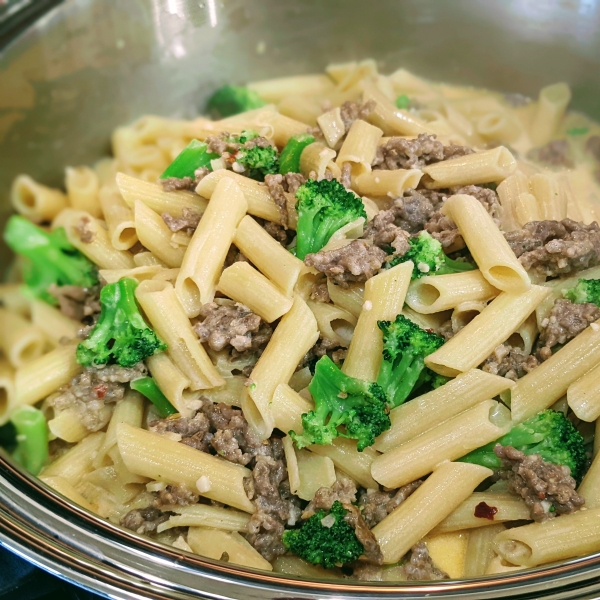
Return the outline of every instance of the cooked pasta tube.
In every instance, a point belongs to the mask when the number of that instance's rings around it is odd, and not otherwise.
[[[107,269],[128,269],[134,266],[133,257],[129,252],[115,249],[112,245],[107,232],[98,220],[94,219],[88,212],[71,209],[64,209],[52,223],[53,229],[64,227],[69,242],[100,268]]]
[[[22,215],[37,223],[54,219],[61,211],[68,206],[68,198],[59,190],[47,187],[40,184],[27,175],[18,175],[15,179],[11,187],[10,196],[12,205],[17,212]]]
[[[121,422],[117,427],[117,443],[122,458],[128,470],[133,473],[172,485],[184,484],[204,497],[220,502],[250,513],[254,512],[255,508],[246,495],[243,482],[245,477],[249,477],[251,473],[247,468],[208,454],[162,436]]]
[[[15,368],[22,367],[42,356],[46,343],[46,337],[44,333],[41,329],[17,314],[11,312],[3,308],[0,308],[0,348],[11,364]]]
[[[194,505],[184,506],[173,505],[168,507],[169,512],[177,513],[165,522],[159,524],[157,528],[157,533],[176,527],[206,527],[228,531],[245,531],[251,517],[246,513],[222,507],[199,504]]]
[[[468,497],[481,482],[493,474],[490,469],[473,464],[445,462],[439,466],[420,487],[372,530],[383,553],[385,564],[391,564],[398,561],[420,540]],[[444,498],[444,502],[440,502],[440,498]]]
[[[531,520],[529,507],[517,496],[508,493],[474,492],[440,523],[436,527],[433,533],[440,533],[478,528],[483,528],[507,521]],[[482,507],[487,516],[477,517],[477,507],[482,503],[487,506]]]
[[[486,302],[496,297],[501,292],[488,283],[479,270],[461,273],[433,276],[426,276],[411,282],[406,295],[406,302],[410,308],[420,313],[429,314],[455,308],[461,303],[473,301]]]
[[[600,548],[600,508],[594,508],[573,513],[542,523],[535,523],[510,529],[500,533],[496,538],[494,546],[497,553],[510,563],[527,567],[533,567],[543,564],[598,552]]]
[[[252,217],[246,215],[240,222],[236,230],[233,242],[249,261],[267,277],[287,296],[292,297],[294,287],[301,272],[304,268],[303,262],[294,256],[269,235]]]
[[[192,390],[207,389],[224,385],[225,381],[217,371],[193,330],[192,326],[181,305],[173,287],[170,283],[150,280],[141,282],[136,289],[136,297],[157,334],[168,345],[167,354],[173,362],[189,381]]]
[[[150,251],[163,263],[169,267],[180,267],[182,263],[186,251],[186,247],[175,245],[171,243],[172,232],[160,216],[145,204],[141,201],[137,200],[134,205],[135,224],[137,235],[141,244]]]
[[[336,152],[321,142],[314,142],[306,147],[301,154],[300,165],[300,171],[305,177],[309,177],[312,171],[316,174],[318,180],[325,178],[327,171],[335,178],[339,177],[341,173],[341,168],[334,160],[336,156]]]
[[[269,571],[273,570],[273,566],[238,533],[202,527],[189,527],[187,539],[188,543],[195,554],[216,560],[221,560],[225,554],[229,563],[236,565]]]
[[[597,365],[600,360],[600,319],[591,325],[532,371],[520,379],[510,393],[510,401],[512,416],[515,423],[519,423],[533,416],[552,405],[566,393],[570,385]]]
[[[308,126],[313,127],[317,125],[317,119],[321,114],[323,110],[322,103],[317,99],[304,96],[286,96],[278,105],[278,110],[280,114],[299,122],[304,123]]]
[[[374,445],[375,449],[384,453],[398,447],[467,410],[488,399],[493,398],[503,391],[513,387],[515,383],[505,378],[485,372],[478,369],[472,369],[459,375],[442,386],[395,408],[390,413],[391,425],[390,429],[379,436]]]
[[[308,124],[295,119],[274,110],[266,119],[271,125],[273,129],[272,138],[274,143],[280,148],[284,147],[292,137],[306,133],[309,127]]]
[[[371,474],[377,482],[389,488],[400,487],[430,473],[445,460],[456,460],[471,451],[497,439],[510,430],[510,411],[503,405],[493,400],[486,400],[396,448],[376,458],[372,464]]]
[[[286,296],[272,283],[263,275],[246,262],[237,262],[224,270],[221,275],[216,289],[228,297],[249,307],[251,311],[259,315],[266,323],[271,323],[289,311],[293,303],[292,299]]]
[[[332,459],[326,456],[315,454],[307,450],[294,450],[297,459],[298,477],[298,484],[296,488],[291,488],[292,493],[296,494],[302,499],[308,501],[312,500],[320,487],[332,487],[336,480],[335,468]]]
[[[506,561],[500,556],[499,556],[494,553],[495,555],[489,563],[485,575],[506,574],[515,571],[522,570],[524,567],[514,565]],[[492,548],[494,543],[492,542]]]
[[[244,194],[235,181],[225,178],[217,184],[208,206],[194,234],[185,254],[175,287],[177,294],[188,317],[198,316],[202,305],[213,300],[218,280],[228,251],[232,243],[237,226],[246,213],[248,206]]]
[[[31,320],[34,326],[41,330],[52,343],[56,345],[64,338],[71,339],[75,339],[81,327],[81,323],[65,316],[58,308],[54,307],[43,301],[35,299],[31,301]]]
[[[337,107],[324,113],[317,117],[316,121],[320,128],[327,143],[330,148],[335,148],[338,143],[343,137],[345,134],[345,126],[341,116],[340,107]]]
[[[25,291],[22,284],[0,283],[0,304],[8,310],[29,319],[31,315],[30,299],[23,293]]]
[[[382,358],[383,344],[382,335],[377,325],[377,320],[394,320],[402,310],[406,294],[414,266],[412,261],[407,261],[373,277],[366,282],[365,287],[363,307],[359,316],[348,352],[342,368],[343,372],[352,377],[370,381],[376,381]]]
[[[327,288],[331,301],[336,305],[346,310],[357,318],[360,314],[364,303],[364,284],[357,284],[351,285],[347,288],[343,288],[333,283],[328,278],[327,283]]]
[[[0,426],[4,425],[8,420],[12,411],[14,402],[14,370],[8,362],[3,357],[0,361]]]
[[[588,422],[596,421],[600,416],[600,392],[598,386],[600,379],[600,365],[594,367],[590,371],[574,382],[568,387],[567,394],[568,405],[579,419]]]
[[[517,208],[520,202],[520,197],[522,194],[529,193],[529,183],[526,175],[518,170],[503,181],[497,187],[497,192],[501,207],[501,224],[503,229],[507,231],[518,229],[524,224],[517,214]],[[534,197],[534,208],[537,212],[537,204]],[[521,217],[525,216],[522,213]]]
[[[590,467],[583,479],[577,491],[585,500],[585,507],[589,509],[600,508],[600,460],[597,453]],[[598,427],[596,427],[596,432],[598,431]]]
[[[265,439],[271,435],[274,425],[274,420],[271,408],[275,390],[281,383],[287,383],[305,354],[316,342],[319,334],[315,318],[306,303],[297,295],[290,311],[285,314],[276,328],[270,340],[251,373],[251,384],[242,398],[242,409],[251,426]]]
[[[286,435],[282,440],[282,444],[284,452],[285,462],[287,467],[290,490],[295,495],[300,486],[300,476],[298,464],[298,458],[293,441],[289,435]]]
[[[518,139],[523,133],[522,127],[517,119],[508,111],[496,111],[487,114],[479,119],[476,125],[477,132],[485,139],[505,142],[510,143]]]
[[[539,331],[538,330],[536,316],[533,312],[527,319],[508,339],[506,343],[514,347],[518,347],[526,354],[531,354],[535,342],[538,336]]]
[[[501,532],[505,530],[505,526],[501,523],[496,525],[492,525],[475,529],[469,532],[465,561],[464,577],[479,577],[485,575],[488,571],[491,562],[496,556],[493,547],[493,542],[496,536]]]
[[[542,219],[542,212],[540,209],[540,205],[534,195],[530,193],[522,193],[516,198],[515,209],[516,218],[519,225],[522,226],[532,221],[538,221]]]
[[[515,172],[517,164],[512,154],[503,145],[495,148],[436,163],[423,167],[422,171],[428,177],[423,177],[422,181],[427,188],[432,189],[446,188],[454,186],[474,185],[478,184],[502,181]]]
[[[73,408],[68,408],[58,413],[54,418],[48,420],[48,428],[51,434],[55,437],[69,443],[75,443],[81,441],[89,432],[85,426],[81,423],[79,414],[77,410]],[[104,406],[100,412],[109,413],[113,409],[108,406]]]
[[[78,167],[66,167],[65,172],[65,185],[69,202],[74,209],[86,211],[96,218],[102,217],[102,210],[98,200],[99,189],[100,189],[98,177],[94,170],[83,165]]]
[[[486,302],[476,301],[461,302],[452,312],[451,317],[451,325],[454,333],[458,332],[472,322],[475,317],[482,313],[487,306]]]
[[[129,206],[125,203],[115,185],[108,185],[102,187],[99,192],[99,199],[103,214],[108,227],[109,237],[113,246],[119,250],[127,250],[134,246],[138,240],[133,212]]]
[[[531,286],[529,290],[520,294],[504,292],[495,299],[478,315],[467,325],[435,352],[425,358],[425,362],[428,367],[443,375],[452,376],[478,366],[492,353],[497,346],[509,338],[526,320],[533,312],[535,308],[550,292],[547,288],[540,286]]]
[[[374,460],[380,455],[371,448],[365,448],[362,452],[358,452],[356,441],[340,437],[338,437],[329,445],[312,445],[309,447],[310,451],[316,454],[329,457],[333,462],[336,468],[343,472],[361,485],[367,489],[378,489],[378,485],[371,475],[371,470]]]
[[[158,266],[166,268],[166,265],[150,252],[144,251],[134,255],[134,264],[137,266]]]
[[[334,305],[328,304],[322,302],[308,301],[307,303],[316,318],[321,337],[346,347],[350,344],[357,319],[354,315],[343,309]]]
[[[96,512],[94,508],[82,494],[76,490],[72,483],[68,482],[65,478],[57,476],[56,477],[40,476],[40,480],[54,490],[69,500],[91,512]]]
[[[422,176],[422,172],[417,169],[403,170],[405,169],[399,169],[395,170],[381,170],[365,172],[357,176],[353,182],[353,186],[359,195],[376,196],[385,196],[402,197],[407,189],[412,188],[416,188]]]
[[[166,269],[158,265],[149,265],[147,266],[137,266],[132,269],[103,269],[99,270],[99,275],[108,283],[113,283],[125,278],[135,279],[138,283],[145,280],[157,278],[163,276],[165,272],[171,271],[170,269]]]
[[[23,366],[15,371],[14,396],[15,406],[35,404],[62,386],[67,384],[81,369],[75,358],[75,348],[73,344],[59,346],[50,352]]]
[[[181,217],[185,208],[186,209],[202,214],[208,205],[207,200],[191,192],[185,191],[176,191],[168,192],[164,190],[160,184],[142,181],[142,180],[123,173],[116,173],[116,183],[126,204],[132,209],[138,200],[160,215],[165,212],[175,217]]]
[[[101,432],[92,433],[87,436],[75,446],[70,449],[42,471],[41,476],[45,478],[48,477],[60,477],[64,479],[73,486],[81,482],[82,477],[91,471],[94,459],[103,442],[105,437],[105,433]]]
[[[560,221],[566,218],[567,212],[566,198],[561,192],[560,187],[556,178],[553,174],[545,173],[539,173],[532,176],[529,180],[532,195],[536,198],[538,206],[538,210],[542,220],[556,220]]]
[[[528,289],[530,285],[529,276],[518,260],[502,234],[495,224],[492,218],[478,200],[471,196],[462,194],[453,196],[446,201],[440,210],[455,222],[463,238],[482,274],[491,285],[503,291],[522,292]]]
[[[307,75],[297,75],[252,82],[248,84],[248,88],[254,91],[266,102],[278,102],[283,98],[290,95],[304,95],[309,96],[328,93],[333,90],[334,86],[331,80],[326,75],[320,74],[311,74]]]
[[[379,141],[383,135],[382,130],[360,119],[356,119],[352,124],[340,149],[335,162],[341,167],[346,163],[352,164],[352,171],[355,176],[370,172],[372,163],[375,156]]]
[[[301,420],[302,414],[306,413],[313,409],[314,405],[299,394],[286,383],[282,383],[277,386],[273,395],[273,400],[271,406],[271,410],[274,427],[286,433],[293,429],[297,433],[301,433],[303,429]]]
[[[234,172],[225,169],[221,169],[208,175],[202,179],[196,188],[196,193],[206,198],[211,199],[219,182],[223,179],[233,179],[241,189],[245,197],[248,206],[247,212],[252,215],[273,222],[279,223],[280,219],[280,211],[269,193],[266,185],[250,179]]]
[[[547,86],[541,89],[539,94],[537,110],[531,125],[530,136],[533,143],[538,146],[542,146],[550,141],[554,135],[563,117],[567,107],[571,99],[571,91],[567,83],[559,83]]]

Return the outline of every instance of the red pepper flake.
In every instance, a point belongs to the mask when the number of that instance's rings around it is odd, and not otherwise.
[[[96,395],[98,399],[103,399],[106,394],[108,390],[108,386],[104,383],[102,383],[97,385],[93,388]]]
[[[479,518],[483,518],[494,521],[494,515],[498,513],[498,508],[488,505],[484,502],[480,502],[475,508],[474,515]]]

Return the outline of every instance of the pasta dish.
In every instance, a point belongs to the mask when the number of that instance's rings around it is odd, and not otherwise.
[[[600,125],[567,108],[572,94],[564,82],[542,88],[537,99],[427,81],[405,70],[380,75],[373,60],[330,65],[324,75],[303,75],[220,88],[210,97],[204,116],[188,121],[148,115],[112,133],[113,156],[91,165],[65,168],[65,191],[47,187],[25,174],[16,177],[11,192],[13,209],[3,235],[16,257],[0,293],[0,442],[16,461],[59,494],[117,525],[183,551],[233,564],[308,578],[349,578],[370,581],[428,581],[503,573],[600,552],[600,225]]]

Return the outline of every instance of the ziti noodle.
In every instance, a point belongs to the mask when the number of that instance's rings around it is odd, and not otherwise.
[[[541,89],[538,99],[429,82],[401,69],[386,77],[372,61],[331,65],[325,73],[222,87],[209,99],[206,117],[188,121],[146,116],[113,132],[113,158],[65,169],[65,194],[19,174],[10,192],[14,209],[3,236],[17,256],[9,282],[0,286],[0,434],[15,459],[54,490],[109,521],[185,551],[239,565],[297,575],[382,581],[460,578],[530,567],[599,551],[600,457],[590,463],[600,410],[600,148],[600,125],[567,109],[571,90],[561,83]]]

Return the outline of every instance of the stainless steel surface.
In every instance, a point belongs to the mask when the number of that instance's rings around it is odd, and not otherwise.
[[[533,94],[542,86],[562,79],[574,87],[574,107],[600,119],[600,1],[594,0],[389,0],[367,3],[350,0],[252,0],[201,0],[68,0],[44,16],[0,54],[0,217],[8,215],[8,189],[13,176],[26,171],[47,184],[61,185],[63,166],[91,162],[108,152],[110,129],[145,113],[187,116],[196,114],[210,91],[224,82],[241,83],[251,79],[321,70],[327,62],[374,56],[386,71],[402,66],[434,79]],[[592,599],[600,597],[600,556],[589,557],[554,567],[485,580],[431,585],[395,586],[301,582],[186,556],[137,537],[73,507],[0,458],[0,542],[47,569],[116,598],[406,598],[515,598]]]

